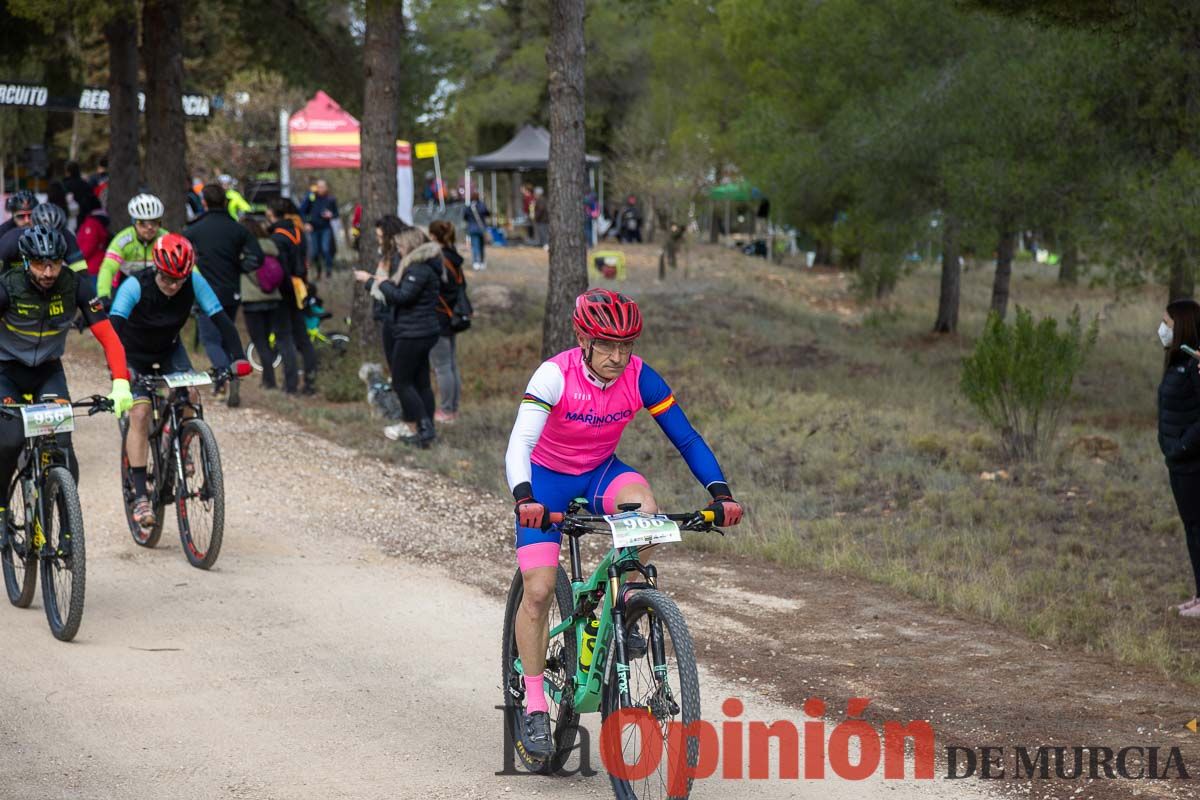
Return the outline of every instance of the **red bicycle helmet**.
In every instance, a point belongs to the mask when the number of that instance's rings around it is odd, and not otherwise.
[[[623,294],[602,288],[592,288],[577,297],[573,315],[573,319],[576,330],[583,335],[591,338],[618,341],[632,341],[640,335],[642,330],[642,316],[635,301]]]
[[[174,233],[167,233],[156,241],[153,250],[153,258],[156,268],[169,277],[177,279],[188,278],[195,264],[195,252],[189,240],[180,234]]]

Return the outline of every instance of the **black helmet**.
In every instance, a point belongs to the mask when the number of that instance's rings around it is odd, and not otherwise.
[[[59,206],[52,203],[43,203],[33,209],[31,221],[34,226],[38,225],[60,231],[66,227],[67,218],[65,213]]]
[[[57,230],[41,225],[34,225],[23,232],[18,243],[19,252],[27,260],[63,259],[66,254],[67,244],[65,237]]]
[[[32,191],[26,189],[17,191],[8,197],[5,203],[5,207],[7,211],[11,212],[19,210],[26,211],[33,209],[38,203],[36,196]]]

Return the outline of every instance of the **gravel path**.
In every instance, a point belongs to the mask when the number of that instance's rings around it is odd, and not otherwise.
[[[81,420],[76,435],[88,545],[88,591],[83,626],[74,644],[57,643],[47,630],[38,599],[31,610],[0,608],[4,656],[0,673],[0,799],[260,798],[264,799],[567,797],[611,796],[605,774],[561,779],[502,774],[497,653],[504,596],[493,587],[511,568],[505,503],[458,489],[424,472],[373,463],[252,408],[232,412],[212,404],[207,410],[221,446],[227,486],[227,534],[219,562],[209,574],[187,566],[170,518],[158,549],[138,549],[128,537],[119,502],[116,425],[109,416]],[[699,783],[693,797],[719,798],[983,796],[957,782],[737,781],[714,779]],[[748,704],[744,719],[803,719],[799,712],[705,672],[702,693],[714,711],[717,699],[738,695]],[[78,396],[105,385],[97,366],[72,363],[67,371]],[[470,586],[447,571],[482,564]]]

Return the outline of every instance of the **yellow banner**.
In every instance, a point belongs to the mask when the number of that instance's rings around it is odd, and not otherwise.
[[[358,132],[292,132],[289,136],[290,144],[296,146],[358,146],[360,142],[360,136]]]
[[[416,159],[434,158],[438,155],[436,142],[420,142],[415,144],[415,155]]]

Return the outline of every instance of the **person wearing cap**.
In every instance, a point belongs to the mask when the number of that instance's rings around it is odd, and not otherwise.
[[[1200,363],[1183,351],[1184,346],[1200,350],[1200,304],[1189,298],[1180,298],[1169,303],[1158,328],[1158,336],[1164,349],[1164,372],[1158,391],[1158,441],[1166,462],[1170,484],[1177,508],[1184,526],[1186,543],[1192,569],[1193,595],[1175,607],[1182,617],[1200,617]]]

